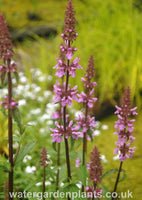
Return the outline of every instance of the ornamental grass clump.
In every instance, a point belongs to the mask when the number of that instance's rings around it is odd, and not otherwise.
[[[0,59],[4,60],[3,61],[2,65],[0,65],[0,70],[1,80],[2,84],[7,76],[8,92],[7,96],[5,96],[3,101],[1,103],[2,107],[3,105],[5,109],[8,109],[8,135],[9,153],[9,160],[10,164],[9,177],[8,183],[9,192],[13,193],[13,170],[14,166],[13,157],[13,131],[12,114],[12,110],[16,108],[18,104],[12,97],[12,82],[11,73],[16,71],[16,66],[15,62],[12,61],[12,59],[14,55],[13,49],[13,45],[11,40],[10,33],[7,27],[7,23],[6,23],[4,18],[3,15],[0,15]],[[9,197],[9,199],[14,199],[11,197]]]
[[[136,108],[137,110],[137,107],[131,108],[131,100],[130,91],[130,87],[128,86],[125,91],[122,99],[121,106],[121,107],[116,106],[116,108],[115,115],[116,113],[118,117],[118,121],[115,122],[115,127],[116,131],[117,132],[113,133],[118,135],[118,140],[116,143],[117,146],[114,151],[114,154],[119,154],[120,165],[114,189],[114,193],[116,191],[119,178],[122,167],[123,162],[128,158],[132,158],[132,157],[134,153],[134,149],[137,147],[132,147],[132,143],[134,142],[135,138],[133,135],[134,123],[135,119],[130,119],[128,118],[134,115],[137,115]]]

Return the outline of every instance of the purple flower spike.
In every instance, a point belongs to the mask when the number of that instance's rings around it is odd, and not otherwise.
[[[78,102],[88,103],[87,104],[90,109],[91,108],[93,107],[93,103],[97,101],[97,98],[94,98],[93,95],[94,89],[92,89],[88,95],[83,92],[80,93],[82,94],[78,94],[79,99]]]
[[[62,125],[58,125],[60,124],[56,121],[55,123],[56,127],[55,129],[50,128],[51,131],[55,133],[51,134],[51,135],[53,138],[53,142],[58,142],[59,144],[62,140],[63,142],[63,140],[62,136],[64,135],[67,140],[69,136],[73,136],[74,139],[78,139],[78,134],[79,136],[80,132],[76,132],[76,130],[73,126],[73,121],[71,120],[66,128],[66,131],[65,131],[63,126]]]
[[[55,98],[55,102],[57,102],[61,101],[61,104],[63,107],[67,105],[65,104],[72,105],[72,100],[78,101],[76,100],[78,100],[77,96],[77,92],[79,92],[75,89],[77,89],[77,86],[75,86],[72,88],[69,87],[69,84],[66,92],[65,90],[65,82],[62,87],[61,85],[60,85],[58,81],[57,80],[56,85],[54,85]]]
[[[116,132],[113,134],[118,134],[118,140],[116,143],[117,146],[114,151],[114,154],[116,154],[120,153],[120,161],[122,162],[127,158],[132,158],[132,156],[134,152],[135,147],[130,147],[130,143],[133,143],[135,137],[133,137],[134,121],[136,120],[132,119],[130,120],[127,118],[131,115],[137,115],[137,112],[135,111],[137,108],[138,107],[131,108],[130,92],[130,88],[128,86],[123,96],[121,107],[115,106],[117,110],[115,111],[115,115],[116,113],[118,117],[118,121],[115,122],[115,126]]]

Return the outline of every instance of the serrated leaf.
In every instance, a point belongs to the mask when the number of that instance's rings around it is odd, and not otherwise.
[[[81,181],[84,186],[86,186],[86,183],[87,171],[86,165],[82,165],[84,166],[80,166],[78,171],[79,177],[80,182]]]
[[[105,173],[103,174],[102,179],[112,174],[113,173],[115,173],[119,170],[117,169],[111,169],[109,170]]]
[[[16,160],[15,165],[17,165],[22,162],[22,161],[24,158],[30,151],[33,147],[35,145],[36,141],[33,141],[29,143],[25,145],[25,146],[21,148],[19,152]]]

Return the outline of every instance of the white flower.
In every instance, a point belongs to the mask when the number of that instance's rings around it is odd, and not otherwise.
[[[26,100],[24,99],[22,99],[18,101],[18,106],[22,106],[26,105]]]
[[[52,92],[48,90],[49,91],[45,91],[44,90],[43,95],[46,99],[48,97],[52,94]]]
[[[33,121],[29,122],[28,121],[27,125],[36,126],[37,124],[37,122]]]
[[[53,123],[53,121],[51,120],[49,120],[45,123],[48,125],[52,125]]]
[[[43,75],[38,77],[38,81],[41,82],[46,81],[46,75]]]
[[[105,156],[106,155],[102,155],[100,156],[103,162],[106,163],[108,162]]]
[[[64,185],[63,181],[62,183],[61,181],[60,186],[63,187]]]
[[[82,115],[82,112],[81,111],[77,111],[76,113],[75,111],[75,116],[76,118],[80,116],[78,115]]]
[[[44,97],[40,96],[38,96],[37,99],[37,101],[42,102],[44,101]]]
[[[36,167],[35,166],[29,167],[31,166],[27,166],[25,170],[26,173],[34,173],[32,172],[36,171]]]
[[[39,182],[35,184],[37,187],[42,185],[42,182]]]
[[[29,155],[26,155],[23,160],[24,163],[28,162],[27,161],[32,159],[33,158]]]
[[[101,134],[100,130],[96,130],[93,132],[93,136],[99,136]]]
[[[33,110],[32,111],[31,109],[30,114],[35,115],[40,114],[41,113],[41,109],[39,108]]]
[[[80,189],[82,188],[82,183],[83,182],[79,181],[80,182],[75,185]]]
[[[38,86],[34,88],[34,92],[37,93],[42,89]]]
[[[101,122],[99,121],[95,121],[96,128],[98,129],[100,126]]]
[[[50,181],[46,181],[45,184],[46,185],[51,185],[51,182]]]
[[[24,84],[27,83],[27,78],[25,76],[21,76],[19,80],[20,82]]]
[[[42,114],[44,115],[40,116],[39,120],[42,124],[45,120],[50,119],[50,115],[48,114]]]
[[[101,129],[102,128],[104,130],[108,130],[108,125],[102,125]]]
[[[50,81],[54,78],[50,75],[48,75],[47,80]]]
[[[14,78],[12,78],[12,83],[15,84],[16,84],[16,79]]]

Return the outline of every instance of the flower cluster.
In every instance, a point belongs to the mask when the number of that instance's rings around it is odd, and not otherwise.
[[[13,50],[13,46],[10,35],[7,25],[7,24],[4,19],[3,15],[0,15],[0,58],[3,58],[4,60],[9,59],[11,59],[13,56],[14,55]]]
[[[53,137],[53,142],[61,143],[59,142],[63,141],[63,137],[64,135],[67,140],[69,136],[73,136],[74,139],[78,139],[78,137],[80,134],[80,132],[76,132],[76,128],[73,127],[73,121],[71,120],[68,125],[66,129],[67,130],[64,130],[64,126],[62,125],[58,125],[60,124],[56,121],[55,123],[56,127],[55,129],[51,128],[50,130],[54,133],[50,135]]]
[[[41,152],[40,161],[40,165],[44,167],[48,166],[49,160],[47,157],[47,152],[45,147],[44,146]]]
[[[61,34],[61,37],[66,41],[71,41],[71,42],[76,39],[76,38],[78,35],[76,32],[75,28],[76,24],[75,13],[71,0],[69,0],[68,7],[67,5],[67,10],[65,12],[66,17],[65,15],[64,28],[64,33]]]
[[[90,117],[92,118],[88,117],[87,120],[84,115],[80,115],[76,118],[77,122],[76,130],[78,130],[82,128],[82,134],[81,132],[80,137],[84,138],[83,137],[83,133],[87,132],[88,130],[92,130],[93,131],[96,125],[95,124],[95,117]],[[91,139],[89,135],[86,136],[89,141]]]
[[[0,69],[1,73],[5,73],[10,71],[15,72],[16,72],[16,63],[14,61],[10,66],[9,68],[5,67],[4,65],[0,65]]]
[[[70,76],[74,78],[76,76],[75,71],[76,73],[76,69],[82,69],[82,68],[79,64],[80,59],[76,57],[73,61],[72,61],[74,52],[78,50],[77,49],[71,45],[76,38],[78,34],[77,34],[75,29],[76,23],[75,16],[75,12],[73,8],[72,2],[73,1],[69,0],[66,12],[65,13],[64,31],[61,35],[65,43],[60,45],[60,50],[59,59],[57,58],[56,57],[57,63],[53,68],[57,70],[56,72],[56,76],[63,79],[62,80],[60,84],[57,80],[55,85],[54,86],[55,97],[54,101],[57,103],[61,103],[60,104],[64,111],[59,113],[55,112],[53,117],[57,119],[61,118],[64,125],[60,125],[57,121],[55,122],[56,128],[50,130],[55,133],[51,134],[52,138],[53,136],[53,141],[59,143],[63,140],[61,136],[64,136],[66,140],[69,136],[73,136],[74,139],[76,139],[80,136],[80,132],[77,131],[73,126],[73,121],[68,122],[67,118],[66,107],[67,105],[71,106],[72,104],[72,100],[78,101],[77,92],[78,94],[77,85],[75,85],[72,89],[69,83],[69,78]],[[66,122],[64,121],[66,118]]]
[[[95,69],[93,56],[91,54],[89,61],[88,60],[88,65],[86,71],[85,78],[82,77],[81,79],[84,84],[85,88],[85,92],[81,92],[81,94],[77,94],[78,98],[78,103],[83,102],[86,106],[85,105],[84,115],[80,115],[76,120],[77,120],[77,128],[82,128],[83,135],[82,137],[86,136],[87,139],[90,140],[90,138],[89,134],[86,135],[86,132],[93,129],[95,126],[95,117],[90,117],[89,112],[89,108],[93,108],[93,103],[97,101],[97,98],[94,97],[94,86],[98,85],[97,84],[97,83],[92,81],[95,75]]]
[[[15,101],[12,97],[11,102],[9,102],[8,96],[5,96],[4,98],[5,100],[1,102],[1,105],[5,105],[4,108],[6,109],[10,108],[11,109],[15,109],[17,107],[18,103],[16,102]]]
[[[59,77],[62,77],[67,74],[66,73],[68,70],[69,74],[70,75],[74,78],[76,76],[75,73],[76,69],[84,69],[78,64],[80,60],[80,59],[76,57],[72,63],[68,66],[66,66],[68,65],[61,60],[62,59],[58,60],[56,57],[56,59],[58,63],[57,65],[52,68],[56,68],[57,70],[56,74],[55,75]]]
[[[98,195],[102,193],[102,190],[101,189],[97,187],[99,181],[100,182],[101,182],[102,172],[102,168],[100,154],[96,146],[95,146],[93,150],[93,152],[91,152],[91,161],[89,165],[89,177],[91,181],[92,179],[93,183],[93,188],[92,186],[90,187],[86,187],[86,192],[92,194],[93,192],[94,198],[98,198]]]
[[[57,81],[55,85],[54,86],[55,97],[54,101],[57,102],[61,101],[61,104],[63,107],[67,105],[65,104],[72,105],[72,101],[73,99],[77,101],[78,100],[77,97],[77,92],[79,92],[75,89],[77,89],[77,86],[75,86],[72,88],[71,89],[69,84],[66,90],[66,86],[65,88],[66,85],[64,81],[63,85],[59,85],[61,84]]]
[[[138,107],[131,108],[130,90],[130,89],[131,88],[127,87],[125,92],[124,93],[122,101],[121,107],[116,106],[116,108],[115,115],[116,113],[118,117],[118,121],[115,122],[115,126],[116,132],[113,134],[118,134],[118,140],[116,143],[117,146],[114,151],[115,154],[119,154],[120,152],[120,161],[122,161],[122,162],[127,158],[132,158],[132,156],[134,152],[135,147],[130,147],[131,143],[134,141],[135,137],[133,137],[133,132],[134,124],[133,124],[135,120],[133,119],[129,119],[129,116],[133,115],[137,115],[137,112],[135,111],[137,108]]]

